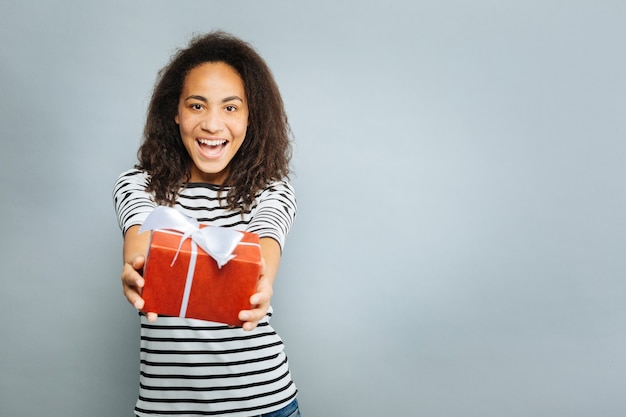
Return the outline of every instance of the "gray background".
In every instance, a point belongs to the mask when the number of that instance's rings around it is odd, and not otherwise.
[[[138,318],[120,292],[121,238],[115,219],[110,190],[117,175],[134,164],[148,99],[157,72],[177,47],[184,46],[192,34],[220,27],[250,41],[268,61],[281,88],[296,139],[294,165],[300,212],[285,252],[275,297],[275,326],[284,337],[305,416],[626,416],[626,163],[626,57],[626,3],[619,1],[312,1],[133,1],[81,2],[45,1],[2,2],[0,9],[1,242],[0,341],[0,416],[131,416],[138,385]]]

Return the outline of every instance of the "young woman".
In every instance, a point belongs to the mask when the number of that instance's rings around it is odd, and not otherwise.
[[[237,38],[222,32],[214,32],[193,39],[187,48],[178,51],[159,75],[149,107],[143,142],[138,153],[139,165],[119,176],[114,188],[114,200],[119,223],[124,235],[122,284],[124,293],[129,302],[141,312],[140,390],[135,412],[137,416],[171,415],[184,416],[299,416],[296,388],[291,378],[282,341],[270,325],[272,290],[285,240],[296,214],[296,199],[292,188],[287,182],[291,152],[289,127],[281,96],[269,68],[251,46]],[[257,291],[250,299],[252,308],[238,313],[243,326],[234,328],[219,323],[174,317],[157,316],[154,312],[142,311],[144,302],[141,296],[144,281],[141,275],[149,242],[149,232],[138,233],[143,220],[159,205],[169,205],[202,223],[256,233],[260,236],[264,269],[258,281]]]

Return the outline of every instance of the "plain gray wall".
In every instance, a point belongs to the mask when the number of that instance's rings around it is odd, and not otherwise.
[[[274,300],[276,327],[285,340],[305,416],[568,416],[624,416],[626,412],[626,56],[626,2],[610,1],[299,1],[44,1],[3,2],[0,6],[1,245],[2,289],[0,293],[0,416],[131,416],[138,385],[138,317],[120,292],[121,236],[115,221],[110,189],[118,173],[134,165],[147,103],[156,74],[176,48],[184,46],[192,34],[220,27],[250,41],[268,61],[282,90],[296,140],[293,163],[300,210],[286,249]]]

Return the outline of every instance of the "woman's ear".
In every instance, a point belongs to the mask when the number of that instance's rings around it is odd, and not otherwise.
[[[180,124],[179,121],[178,114],[176,114],[174,118],[176,124],[178,125]]]

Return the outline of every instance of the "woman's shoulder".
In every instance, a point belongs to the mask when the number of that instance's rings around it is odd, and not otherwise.
[[[122,172],[117,178],[114,184],[113,193],[116,198],[122,195],[126,195],[139,192],[145,193],[150,180],[148,174],[144,171],[134,168]]]
[[[149,179],[149,175],[144,171],[137,168],[132,168],[122,172],[118,177],[116,181],[123,181],[142,180],[146,181]]]
[[[117,189],[130,186],[133,187],[138,186],[144,188],[149,184],[150,178],[148,174],[144,171],[136,168],[132,168],[125,171],[120,174],[116,179],[114,188]]]
[[[281,180],[276,180],[269,183],[261,192],[287,192],[291,194],[295,194],[295,191],[293,187],[285,178]]]
[[[257,194],[257,201],[260,205],[263,202],[272,201],[276,201],[286,205],[295,206],[296,204],[296,197],[294,187],[286,180],[277,180],[266,184],[268,185]]]

